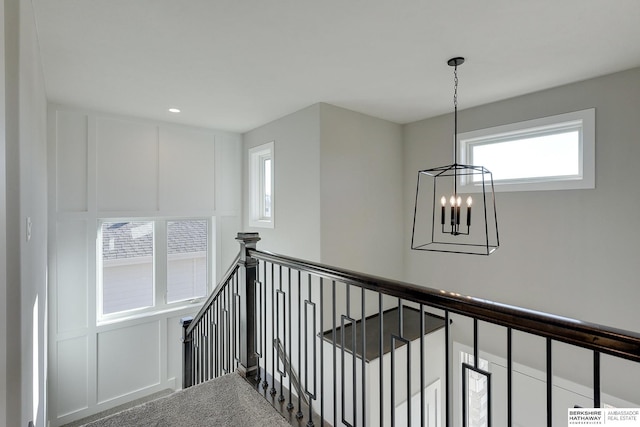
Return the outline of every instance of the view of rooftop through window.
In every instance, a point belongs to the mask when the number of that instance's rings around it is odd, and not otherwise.
[[[101,315],[111,315],[128,311],[153,307],[159,304],[167,304],[204,297],[207,293],[208,275],[208,221],[204,219],[183,219],[185,220],[127,221],[107,221],[102,223],[101,228],[102,245],[101,250]],[[156,263],[164,263],[166,254],[166,276],[156,277]],[[166,227],[166,233],[154,233],[157,227]],[[158,251],[154,250],[154,245],[160,245]]]
[[[207,220],[179,220],[167,222],[167,302],[170,303],[178,301],[187,300],[205,296],[207,291]]]
[[[130,222],[104,222],[101,227],[102,239],[102,315],[153,306],[154,291],[153,286],[153,221],[132,221]]]

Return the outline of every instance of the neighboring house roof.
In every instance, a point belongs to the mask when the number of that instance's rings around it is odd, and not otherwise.
[[[103,259],[108,260],[153,256],[153,223],[149,221],[132,221],[130,222],[104,222],[102,228],[102,245]],[[207,220],[183,220],[179,221],[167,221],[168,254],[203,252],[207,250]]]

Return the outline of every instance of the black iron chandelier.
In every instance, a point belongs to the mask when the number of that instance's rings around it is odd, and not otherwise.
[[[491,172],[482,166],[461,164],[457,163],[458,149],[457,109],[458,105],[458,81],[457,68],[466,60],[462,57],[456,57],[447,61],[448,65],[454,67],[454,164],[419,171],[416,192],[411,249],[418,250],[481,255],[489,255],[499,247],[499,239],[493,178]],[[481,214],[475,214],[472,226],[472,204],[474,212],[479,210]],[[464,199],[465,207],[461,206]]]

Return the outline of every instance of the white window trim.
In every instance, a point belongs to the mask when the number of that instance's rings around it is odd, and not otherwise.
[[[249,227],[274,228],[275,224],[275,160],[274,141],[249,149]],[[264,210],[264,200],[262,168],[262,164],[265,158],[271,158],[271,217],[265,217],[262,213]]]
[[[507,140],[517,134],[542,133],[546,130],[551,131],[560,130],[569,126],[581,125],[579,156],[580,154],[579,176],[548,177],[500,181],[494,180],[495,192],[557,190],[584,189],[595,189],[595,108],[567,113],[483,129],[458,134],[458,151],[457,156],[459,164],[471,164],[470,153],[473,145],[489,141]],[[482,192],[482,184],[471,184],[461,180],[460,185],[463,192]]]
[[[104,217],[97,220],[96,259],[96,322],[98,326],[152,316],[159,314],[183,310],[203,302],[213,290],[214,265],[213,261],[215,249],[213,245],[214,217],[171,217],[151,218],[147,217],[109,218]],[[106,222],[128,222],[131,221],[148,221],[153,223],[153,273],[153,305],[151,306],[120,311],[115,313],[103,314],[102,309],[103,305],[102,272],[103,268],[102,249],[102,225]],[[179,221],[181,220],[206,220],[208,232],[207,243],[208,247],[207,260],[207,290],[205,296],[167,303],[167,250],[166,246],[167,238],[167,225],[169,221]]]

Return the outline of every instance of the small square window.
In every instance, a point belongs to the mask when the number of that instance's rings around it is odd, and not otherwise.
[[[517,191],[595,188],[595,109],[580,111],[459,134],[459,149],[458,156],[460,164],[482,165],[492,172],[496,191]],[[468,192],[481,191],[475,175],[473,179],[460,178],[462,190]]]
[[[249,221],[251,227],[274,228],[275,207],[274,194],[274,141],[249,150]]]

